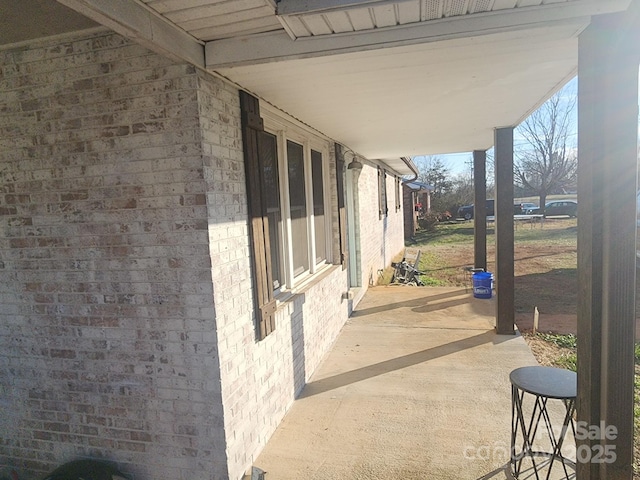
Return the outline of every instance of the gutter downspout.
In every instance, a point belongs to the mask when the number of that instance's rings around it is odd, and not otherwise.
[[[414,177],[404,180],[403,179],[403,183],[407,183],[415,181],[418,177],[419,173],[416,166],[415,165],[412,161],[410,157],[401,157],[401,159],[413,173]]]

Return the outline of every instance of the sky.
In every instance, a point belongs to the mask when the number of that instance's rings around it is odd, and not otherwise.
[[[431,157],[438,157],[450,172],[452,176],[457,176],[463,174],[471,174],[473,167],[473,157],[471,152],[464,152],[460,153],[433,155]],[[560,91],[564,95],[575,98],[577,92],[577,77],[575,77],[565,85]],[[517,127],[514,132],[514,147],[518,150],[518,147],[526,147],[528,143],[518,132]],[[577,120],[574,126],[574,135],[577,136]],[[414,157],[419,163],[424,156]],[[487,152],[491,153],[491,149]]]
[[[452,175],[456,176],[465,173],[470,173],[473,168],[473,156],[471,152],[466,152],[466,153],[439,155],[443,162],[452,174]]]

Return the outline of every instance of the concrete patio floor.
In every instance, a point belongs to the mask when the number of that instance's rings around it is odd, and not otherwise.
[[[257,460],[255,466],[266,472],[266,480],[390,480],[503,479],[512,477],[507,473],[511,423],[511,406],[509,374],[514,368],[537,364],[521,335],[503,336],[495,334],[495,299],[474,299],[470,291],[458,288],[381,286],[370,288],[343,329],[334,345]]]

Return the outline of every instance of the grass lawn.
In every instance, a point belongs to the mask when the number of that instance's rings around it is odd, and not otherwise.
[[[514,233],[515,241],[515,302],[516,316],[532,314],[534,308],[553,318],[575,318],[577,311],[577,219],[549,218],[541,225],[518,224]],[[422,278],[425,285],[442,286],[468,286],[470,282],[469,276],[464,269],[473,265],[473,222],[459,222],[437,223],[433,229],[419,231],[413,243],[406,246],[422,250],[419,270],[427,272]],[[560,334],[551,330],[534,334],[521,328],[524,337],[540,364],[576,370],[576,333]],[[640,344],[636,344],[635,437],[634,479],[640,479]],[[493,227],[489,227],[487,234],[487,271],[494,271],[495,239]],[[636,302],[640,301],[640,295],[636,294]],[[640,313],[640,305],[636,305],[636,311]],[[386,273],[384,278],[390,278],[390,274]]]

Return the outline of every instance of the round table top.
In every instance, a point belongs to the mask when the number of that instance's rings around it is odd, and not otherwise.
[[[577,376],[575,372],[559,368],[539,366],[531,366],[514,369],[510,374],[510,382],[516,387],[527,392],[535,395],[558,399],[568,399],[575,398],[577,393]]]

